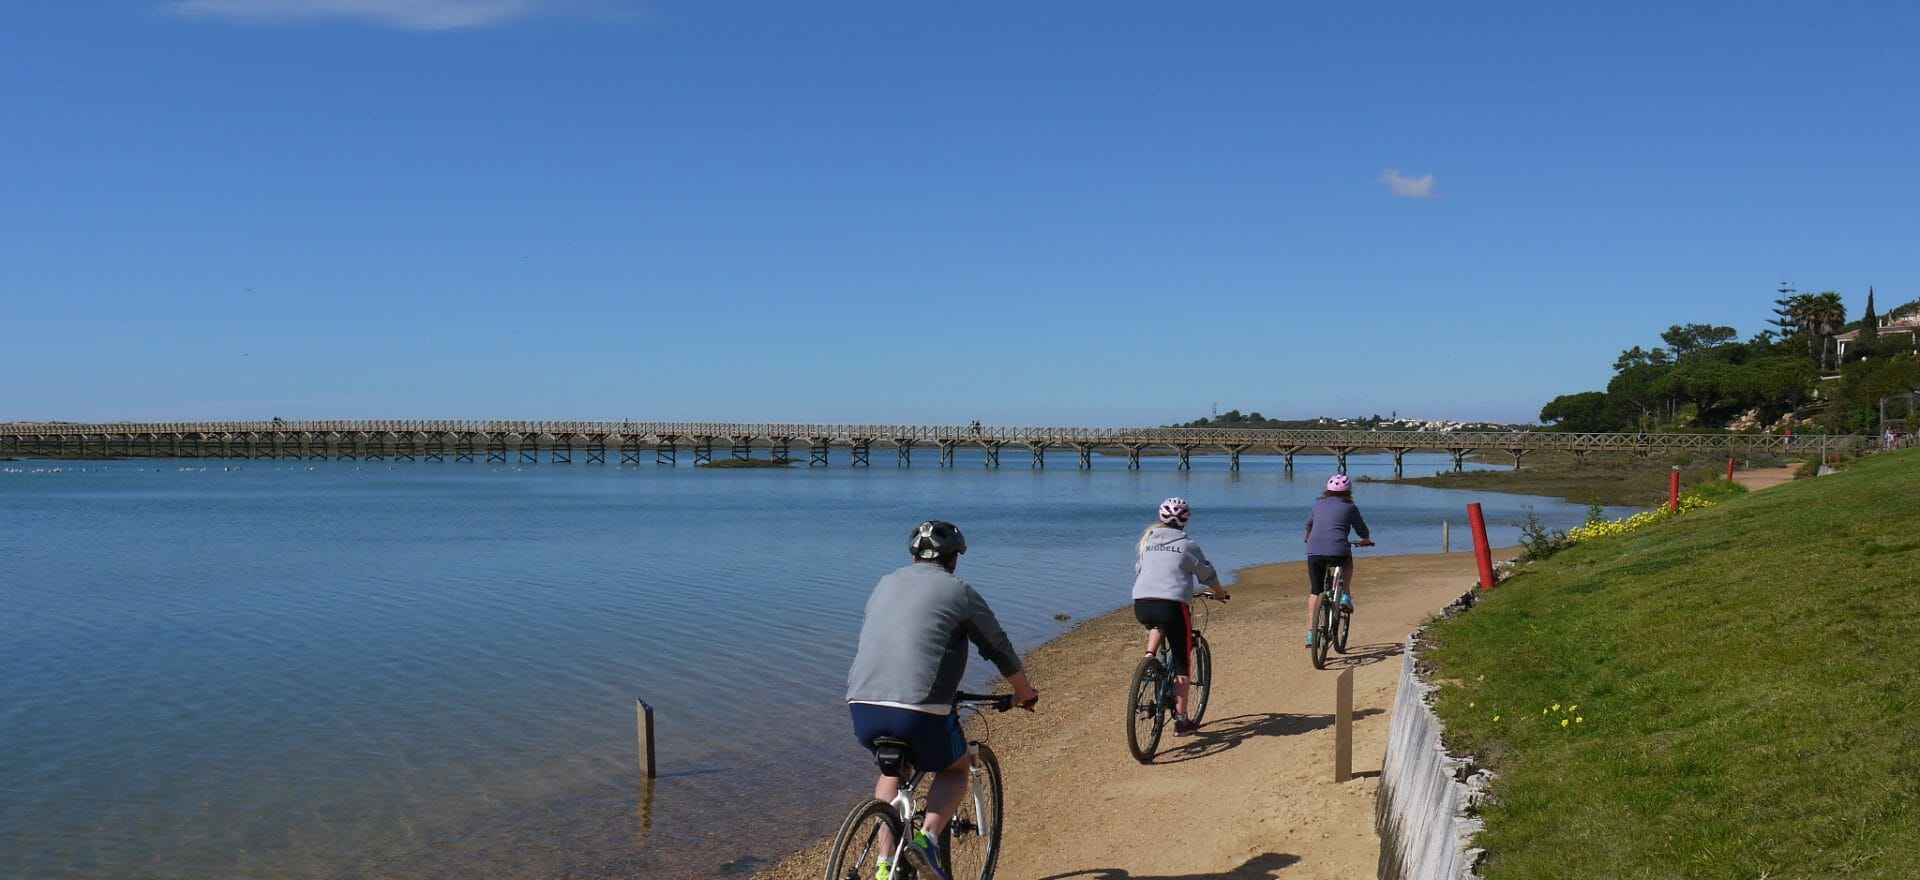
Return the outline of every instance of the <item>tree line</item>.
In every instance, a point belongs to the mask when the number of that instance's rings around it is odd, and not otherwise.
[[[1708,324],[1674,324],[1659,335],[1662,345],[1650,348],[1635,346],[1620,353],[1606,389],[1558,396],[1541,408],[1540,419],[1552,429],[1577,432],[1617,432],[1727,429],[1745,414],[1757,415],[1750,426],[1756,430],[1774,425],[1791,412],[1809,432],[1871,433],[1879,429],[1879,400],[1893,393],[1920,390],[1920,354],[1916,354],[1916,334],[1892,334],[1882,341],[1871,290],[1863,316],[1850,324],[1839,292],[1802,293],[1783,286],[1767,328],[1743,341],[1734,327]],[[1835,337],[1855,328],[1861,332],[1842,358]],[[1920,314],[1920,299],[1890,310],[1889,317]]]

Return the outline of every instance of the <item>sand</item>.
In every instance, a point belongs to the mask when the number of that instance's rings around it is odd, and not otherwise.
[[[988,741],[1001,760],[1006,780],[1006,826],[998,877],[1008,880],[1175,880],[1179,878],[1351,878],[1373,876],[1380,846],[1373,829],[1373,803],[1406,636],[1477,581],[1473,553],[1380,557],[1361,551],[1355,588],[1357,607],[1348,655],[1331,658],[1328,671],[1313,670],[1302,643],[1306,627],[1304,563],[1268,565],[1239,571],[1232,603],[1214,608],[1204,630],[1213,646],[1216,671],[1213,697],[1200,731],[1190,738],[1165,737],[1155,763],[1141,766],[1127,752],[1124,725],[1125,686],[1145,641],[1129,607],[1087,622],[1029,654],[1028,669],[1043,697],[1038,712],[993,716]],[[1355,670],[1354,778],[1340,785],[1332,782],[1334,686],[1339,669]],[[757,876],[770,880],[819,880],[829,841],[824,841]],[[860,801],[865,791],[822,792],[823,808],[838,813]]]

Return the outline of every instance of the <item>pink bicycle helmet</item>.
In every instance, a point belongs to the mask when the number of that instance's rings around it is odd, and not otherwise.
[[[1335,474],[1327,481],[1326,488],[1328,492],[1344,493],[1352,491],[1352,484],[1350,478],[1345,474]]]
[[[1160,522],[1169,525],[1184,527],[1191,518],[1191,508],[1182,498],[1174,497],[1165,500],[1159,507],[1158,514]]]

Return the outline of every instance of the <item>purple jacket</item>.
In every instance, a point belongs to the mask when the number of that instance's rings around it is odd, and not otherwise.
[[[1322,497],[1315,502],[1306,523],[1308,532],[1306,553],[1310,556],[1348,557],[1352,554],[1348,537],[1350,532],[1355,533],[1362,539],[1370,540],[1370,532],[1357,506],[1350,501],[1334,497]]]

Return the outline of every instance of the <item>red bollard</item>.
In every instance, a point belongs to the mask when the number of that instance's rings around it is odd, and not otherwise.
[[[1481,590],[1491,589],[1495,582],[1491,556],[1491,550],[1486,532],[1483,514],[1480,503],[1469,503],[1468,514],[1475,545],[1475,550],[1480,576]]]
[[[1726,478],[1729,482],[1733,480],[1735,471],[1735,460],[1731,458],[1727,462]]]
[[[1668,506],[1670,511],[1677,511],[1679,506],[1680,474],[1677,465],[1670,473],[1670,496]]]

